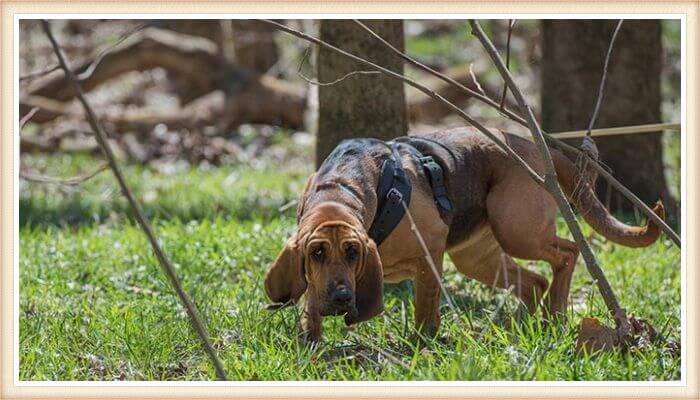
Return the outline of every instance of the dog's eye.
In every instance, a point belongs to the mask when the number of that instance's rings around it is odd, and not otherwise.
[[[358,252],[357,247],[353,245],[351,245],[346,248],[345,255],[347,261],[349,262],[353,262],[357,258]]]
[[[325,255],[324,247],[320,246],[311,251],[311,256],[316,262],[321,263],[324,261]]]

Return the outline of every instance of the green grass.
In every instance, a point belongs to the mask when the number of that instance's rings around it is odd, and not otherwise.
[[[231,380],[675,380],[680,378],[680,358],[656,349],[588,355],[577,354],[574,349],[577,326],[583,316],[599,317],[609,324],[604,305],[583,265],[579,264],[573,281],[568,322],[543,325],[538,317],[527,317],[510,331],[504,326],[518,305],[510,296],[466,279],[448,262],[445,282],[459,309],[456,315],[443,303],[441,335],[421,348],[413,339],[413,284],[386,285],[384,314],[348,330],[339,317],[324,320],[324,342],[317,348],[301,345],[297,338],[298,307],[272,312],[263,309],[267,302],[262,286],[263,273],[294,228],[293,209],[280,215],[276,208],[297,196],[310,165],[288,173],[264,163],[255,167],[231,166],[206,171],[194,170],[166,177],[135,166],[126,170],[139,199],[152,199],[145,204],[163,246],[176,265],[183,284],[200,309]],[[215,379],[215,375],[181,306],[170,289],[141,231],[127,218],[120,217],[124,205],[108,172],[76,191],[67,193],[53,186],[28,184],[21,190],[20,266],[20,380],[186,380]],[[665,239],[647,249],[628,249],[597,239],[593,241],[599,259],[623,305],[674,340],[680,337],[680,252]],[[45,166],[52,174],[67,176],[97,163],[93,159],[58,157],[28,160],[32,166]],[[538,263],[529,266],[551,276],[548,266]]]
[[[186,220],[199,219],[215,215],[222,215],[238,219],[269,218],[278,214],[277,208],[295,198],[302,189],[307,172],[305,166],[288,168],[284,174],[278,174],[274,165],[268,163],[260,166],[231,166],[204,171],[195,168],[171,175],[158,174],[139,165],[126,166],[127,181],[149,217]],[[109,171],[105,171],[78,188],[55,185],[38,185],[30,182],[21,188],[20,205],[20,225],[27,226],[48,224],[66,226],[103,223],[128,211],[127,204]],[[59,155],[46,158],[23,156],[23,162],[30,170],[40,170],[45,175],[72,176],[83,175],[96,167],[98,161],[86,156]]]

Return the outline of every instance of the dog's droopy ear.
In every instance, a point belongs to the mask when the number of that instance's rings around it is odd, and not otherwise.
[[[367,320],[377,315],[383,311],[383,272],[381,263],[376,244],[373,240],[368,238],[366,241],[366,246],[363,264],[356,279],[356,313],[348,313],[345,317],[345,323],[349,325]]]
[[[286,306],[297,302],[306,289],[307,283],[304,275],[303,260],[303,255],[296,242],[296,237],[292,237],[287,242],[284,248],[280,253],[274,263],[271,265],[266,274],[264,283],[267,296],[274,302]]]

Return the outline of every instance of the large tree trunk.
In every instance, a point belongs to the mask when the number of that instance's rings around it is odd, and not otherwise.
[[[551,131],[577,130],[587,128],[595,104],[606,52],[617,21],[573,20],[543,20],[542,25],[543,30],[542,95],[542,121],[544,129]],[[596,127],[610,127],[661,122],[661,100],[660,87],[662,50],[660,21],[651,20],[627,20],[623,24],[616,41],[610,61],[606,88]],[[670,197],[664,174],[661,135],[656,133],[638,135],[616,136],[596,139],[602,161],[612,168],[614,175],[644,201],[651,204],[661,197],[673,212],[673,201]],[[597,190],[601,199],[610,199],[611,210],[631,211],[633,206],[620,195],[608,197],[606,184],[599,179]]]
[[[318,166],[340,141],[347,138],[362,137],[373,137],[383,139],[389,139],[407,134],[407,118],[405,92],[402,82],[380,74],[357,74],[332,85],[323,85],[319,87],[319,110],[316,161]],[[346,20],[322,20],[320,24],[320,39],[399,73],[403,73],[403,61],[379,44],[354,22]],[[322,83],[332,82],[353,71],[367,70],[362,65],[350,61],[345,57],[322,47],[318,54],[318,80]],[[374,31],[398,48],[404,50],[403,22],[399,20],[369,20],[364,22]]]

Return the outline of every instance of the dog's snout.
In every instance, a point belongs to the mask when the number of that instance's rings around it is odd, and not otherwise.
[[[353,299],[353,294],[351,290],[346,287],[339,287],[334,290],[331,294],[331,298],[332,302],[339,305],[343,305],[348,303]]]

